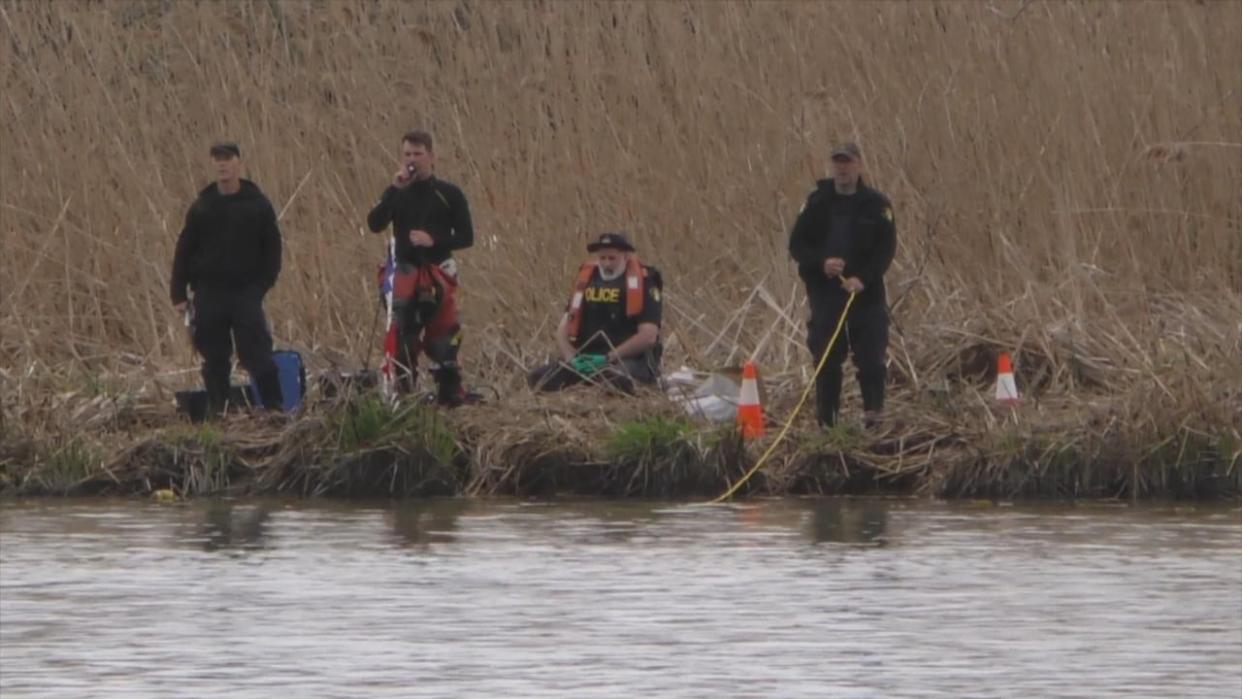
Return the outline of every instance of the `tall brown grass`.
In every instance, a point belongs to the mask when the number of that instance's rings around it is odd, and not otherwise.
[[[193,360],[167,298],[168,266],[186,206],[210,177],[205,147],[219,137],[240,140],[250,173],[280,210],[286,245],[284,273],[268,304],[278,345],[302,348],[314,366],[356,367],[375,349],[373,273],[384,239],[363,232],[365,214],[390,177],[401,132],[428,127],[438,136],[439,173],[463,186],[472,203],[479,242],[461,255],[470,378],[516,392],[521,369],[553,348],[552,331],[586,238],[606,228],[625,228],[667,279],[666,338],[670,363],[729,364],[753,353],[774,373],[805,370],[802,290],[784,248],[788,230],[833,141],[858,140],[866,153],[869,179],[896,203],[900,250],[889,277],[895,324],[892,358],[898,382],[918,386],[952,373],[973,345],[1003,345],[1039,359],[1043,390],[1063,394],[1100,388],[1144,402],[1165,397],[1218,410],[1237,410],[1242,369],[1242,46],[1236,40],[1242,4],[1230,2],[715,3],[259,2],[0,2],[0,215],[2,219],[0,354],[7,412],[44,392],[38,377],[121,375],[193,384]]]

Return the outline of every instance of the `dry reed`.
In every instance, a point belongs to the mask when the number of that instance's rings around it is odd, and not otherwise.
[[[1229,36],[1242,19],[1238,3],[474,3],[254,2],[225,3],[0,3],[0,236],[0,372],[6,452],[42,436],[125,428],[135,435],[164,419],[171,390],[196,383],[192,357],[167,300],[167,270],[184,209],[207,177],[205,145],[225,135],[241,141],[251,174],[281,211],[286,243],[285,271],[268,305],[279,345],[301,348],[314,370],[357,367],[374,354],[372,268],[384,245],[361,230],[366,211],[389,177],[400,132],[427,126],[439,136],[440,173],[462,185],[472,202],[479,242],[463,254],[468,373],[501,396],[497,410],[533,434],[550,422],[530,412],[520,372],[552,349],[551,332],[584,240],[601,229],[624,227],[665,274],[667,361],[721,367],[753,355],[767,371],[778,416],[807,376],[801,291],[784,249],[785,235],[833,140],[858,139],[867,154],[870,179],[896,202],[900,250],[892,271],[894,410],[934,443],[950,437],[976,443],[1004,424],[982,395],[995,349],[1015,351],[1029,402],[1023,423],[1080,429],[1101,414],[1141,440],[1153,424],[1237,436],[1242,417],[1242,182],[1242,48]]]

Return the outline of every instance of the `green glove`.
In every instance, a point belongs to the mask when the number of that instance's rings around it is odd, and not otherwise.
[[[609,362],[605,355],[593,354],[578,354],[569,362],[573,369],[578,373],[588,377],[592,376],[607,366]]]

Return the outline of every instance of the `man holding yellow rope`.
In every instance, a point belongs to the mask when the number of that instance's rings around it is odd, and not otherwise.
[[[889,318],[883,277],[896,253],[896,233],[891,201],[883,194],[862,183],[863,160],[858,145],[848,142],[831,150],[832,178],[819,180],[810,194],[790,234],[789,249],[805,285],[811,310],[807,344],[813,356],[813,366],[818,366],[826,349],[830,354],[815,379],[818,422],[825,427],[836,424],[842,380],[842,369],[848,348],[857,369],[867,426],[876,426],[884,403]],[[827,347],[851,294],[857,294],[845,324],[845,337]]]

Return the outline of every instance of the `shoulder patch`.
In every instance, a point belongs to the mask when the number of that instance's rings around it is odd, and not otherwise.
[[[894,220],[893,213],[891,206],[885,206],[882,211],[882,215],[885,219],[891,223]]]

